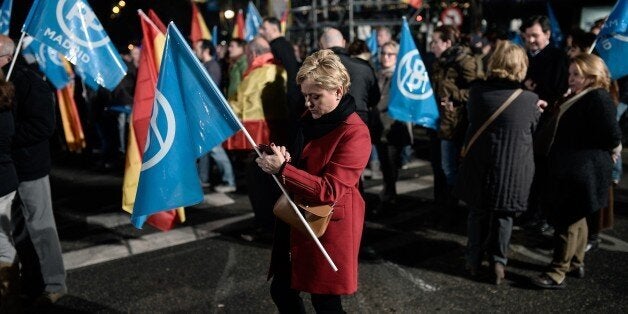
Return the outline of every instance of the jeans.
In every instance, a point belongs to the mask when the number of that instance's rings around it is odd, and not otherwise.
[[[459,143],[455,141],[441,139],[441,160],[442,168],[444,172],[446,180],[448,186],[454,186],[457,178],[458,172],[458,163],[461,147]]]
[[[216,145],[210,152],[199,159],[198,168],[199,173],[199,177],[202,183],[209,183],[209,175],[211,167],[210,161],[210,157],[215,161],[219,171],[222,177],[221,181],[226,184],[230,186],[235,186],[235,178],[230,160],[225,151],[221,145]]]
[[[507,266],[507,260],[508,249],[512,232],[513,222],[513,213],[507,212],[490,211],[476,208],[470,206],[468,220],[468,234],[467,253],[466,258],[469,265],[477,267],[481,264],[484,251],[486,250],[490,257],[490,262],[495,263],[497,262]]]

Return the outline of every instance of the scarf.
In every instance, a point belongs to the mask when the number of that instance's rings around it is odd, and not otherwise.
[[[349,94],[345,94],[336,108],[332,111],[324,115],[317,119],[313,119],[309,111],[304,114],[300,121],[295,141],[289,151],[294,153],[292,157],[296,162],[297,167],[301,167],[300,158],[304,147],[311,141],[320,138],[334,130],[346,121],[347,117],[356,111],[355,99]]]

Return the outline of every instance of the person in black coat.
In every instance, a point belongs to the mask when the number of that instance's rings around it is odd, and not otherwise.
[[[548,181],[544,202],[550,211],[548,218],[555,229],[555,243],[553,259],[546,272],[533,279],[533,283],[542,288],[565,288],[565,274],[573,270],[578,277],[584,277],[584,258],[588,231],[585,217],[608,205],[608,190],[611,184],[611,173],[614,160],[619,158],[621,150],[621,134],[616,118],[616,109],[609,93],[610,75],[602,59],[594,55],[582,54],[572,59],[569,68],[569,85],[571,92],[550,114],[554,132],[548,148]]]
[[[523,91],[519,88],[527,70],[528,60],[524,50],[518,46],[503,40],[497,46],[488,63],[487,80],[474,82],[469,93],[468,111],[469,125],[466,135],[465,146],[467,153],[463,160],[458,180],[453,193],[468,204],[470,210],[468,220],[467,268],[474,277],[481,264],[484,251],[488,253],[495,276],[495,283],[499,285],[505,278],[508,250],[515,213],[526,211],[530,188],[534,172],[532,137],[541,112],[537,106],[538,96],[530,91]],[[512,96],[517,96],[505,110],[492,121],[473,143],[469,142],[489,118]]]

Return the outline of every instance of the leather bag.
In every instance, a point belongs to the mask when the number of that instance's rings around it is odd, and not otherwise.
[[[319,238],[325,233],[333,212],[333,206],[329,205],[308,205],[301,202],[299,198],[295,198],[294,202],[301,211],[305,219],[316,236]],[[276,217],[288,224],[295,229],[306,235],[309,235],[305,227],[290,205],[286,196],[283,193],[279,198],[274,206],[273,211]]]

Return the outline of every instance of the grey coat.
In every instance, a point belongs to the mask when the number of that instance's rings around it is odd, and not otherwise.
[[[521,212],[526,210],[530,188],[534,173],[534,164],[532,138],[540,113],[536,105],[539,96],[531,92],[525,90],[501,113],[477,139],[464,158],[454,192],[461,200],[474,207],[495,211]],[[469,127],[466,134],[465,143],[469,141],[472,136],[519,86],[519,83],[503,80],[491,79],[474,83],[470,89],[468,107]]]

